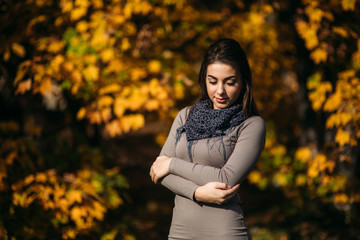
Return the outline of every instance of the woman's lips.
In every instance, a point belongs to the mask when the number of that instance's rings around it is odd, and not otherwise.
[[[218,103],[225,103],[227,99],[225,98],[215,98]]]

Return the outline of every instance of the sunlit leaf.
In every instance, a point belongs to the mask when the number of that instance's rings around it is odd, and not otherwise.
[[[341,3],[343,9],[346,10],[354,11],[355,9],[356,0],[342,0]]]
[[[318,64],[322,62],[326,62],[327,58],[327,53],[324,49],[320,48],[316,48],[310,55],[312,59],[313,59],[316,64]]]
[[[24,47],[18,43],[12,43],[11,46],[12,51],[18,56],[20,57],[24,57],[26,52]]]
[[[341,129],[338,129],[336,133],[335,140],[340,146],[344,146],[345,144],[349,144],[350,142],[350,137],[349,133]]]

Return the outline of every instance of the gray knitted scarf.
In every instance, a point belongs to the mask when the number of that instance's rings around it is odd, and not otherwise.
[[[191,162],[192,160],[191,148],[195,140],[197,140],[215,137],[220,137],[221,142],[223,145],[222,137],[227,129],[234,127],[242,123],[246,118],[242,111],[242,104],[235,104],[228,108],[217,110],[213,109],[211,100],[203,100],[196,103],[191,110],[185,124],[177,129],[176,145],[179,140],[182,133],[185,132],[188,143],[188,152]],[[225,149],[224,145],[222,149]]]

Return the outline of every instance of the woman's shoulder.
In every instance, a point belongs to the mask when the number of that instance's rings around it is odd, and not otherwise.
[[[252,116],[247,118],[240,127],[242,129],[246,128],[250,128],[258,131],[265,132],[266,130],[265,120],[261,117],[256,115],[257,116]]]
[[[245,122],[253,124],[261,124],[261,125],[265,124],[265,120],[260,116],[257,115],[249,117],[243,122]]]
[[[191,110],[192,106],[187,106],[183,108],[178,112],[177,117],[180,117],[186,119],[188,116]]]
[[[189,106],[182,108],[177,114],[176,119],[175,117],[175,121],[179,122],[180,126],[181,125],[185,124],[187,118],[191,110],[191,106]]]

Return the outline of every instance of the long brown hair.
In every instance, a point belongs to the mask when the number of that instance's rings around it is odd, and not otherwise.
[[[207,69],[208,65],[215,63],[220,63],[227,64],[233,67],[240,76],[242,84],[242,89],[239,97],[235,103],[241,103],[243,106],[243,113],[249,116],[255,115],[259,115],[256,106],[253,96],[253,92],[251,71],[249,65],[245,52],[237,41],[233,39],[220,39],[211,45],[208,49],[203,59],[198,78],[198,82],[200,89],[200,94],[199,101],[202,100],[209,99],[206,86],[206,81]]]

